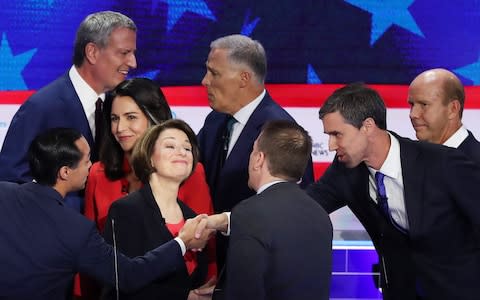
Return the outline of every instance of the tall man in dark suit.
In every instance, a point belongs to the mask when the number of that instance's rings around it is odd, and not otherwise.
[[[298,186],[297,182],[302,176],[310,158],[312,143],[310,136],[300,125],[287,121],[270,121],[265,124],[259,136],[256,140],[250,155],[248,185],[258,193],[234,206],[231,216],[231,235],[226,264],[226,276],[219,279],[213,299],[264,299],[287,300],[302,299],[329,300],[332,248],[332,225],[326,212]],[[226,231],[226,214],[208,217],[208,227]],[[219,294],[218,289],[224,289],[223,293]]]
[[[324,175],[308,189],[309,194],[323,206],[329,213],[341,207],[347,205],[358,218],[370,235],[379,256],[383,273],[382,284],[385,299],[427,299],[431,300],[446,299],[478,299],[480,288],[477,281],[480,276],[480,253],[474,233],[480,228],[480,206],[475,196],[480,185],[480,167],[471,161],[459,151],[445,146],[411,141],[386,130],[386,107],[377,92],[362,85],[352,84],[337,90],[326,100],[319,113],[325,133],[329,135],[329,149],[336,152],[335,159]]]
[[[4,141],[0,156],[0,180],[21,183],[31,181],[31,175],[28,167],[27,156],[27,148],[36,135],[48,128],[59,127],[74,128],[80,131],[92,149],[92,159],[96,161],[99,144],[93,141],[99,138],[101,126],[95,123],[101,121],[101,104],[105,96],[105,92],[112,89],[119,83],[125,79],[130,69],[136,68],[136,26],[131,19],[119,13],[107,11],[90,14],[81,23],[76,34],[73,57],[73,65],[69,71],[31,96],[20,108],[13,118]],[[83,198],[77,194],[67,196],[65,203],[80,212],[83,208]]]
[[[31,172],[35,181],[20,185],[15,183],[0,182],[0,265],[2,269],[0,273],[0,299],[70,299],[69,286],[75,272],[83,272],[103,282],[115,285],[117,282],[121,290],[134,290],[161,276],[165,276],[183,268],[185,263],[183,257],[187,249],[204,247],[206,240],[206,235],[198,239],[193,236],[201,216],[187,221],[176,239],[170,241],[140,257],[130,259],[118,252],[105,242],[98,232],[94,223],[64,205],[63,199],[67,193],[84,188],[90,165],[90,148],[85,138],[77,131],[72,129],[54,128],[40,135],[33,141],[29,151],[29,159]]]
[[[205,168],[206,175],[212,198],[215,212],[230,211],[238,202],[255,194],[247,185],[248,177],[248,163],[253,144],[265,122],[269,120],[288,120],[294,122],[294,120],[287,112],[271,99],[264,86],[267,66],[265,51],[260,43],[242,35],[231,35],[214,40],[210,45],[211,49],[206,64],[207,71],[201,83],[207,88],[209,104],[213,110],[206,118],[203,128],[199,132],[198,137],[201,154],[201,161]],[[218,234],[217,243],[217,264],[220,269],[223,265],[227,246],[227,241]],[[310,159],[301,184],[304,187],[313,181],[313,167]]]
[[[421,73],[413,80],[409,87],[408,94],[408,102],[410,105],[410,117],[412,125],[415,130],[417,138],[422,141],[440,144],[459,149],[475,162],[480,164],[480,143],[475,138],[472,133],[465,128],[462,123],[462,117],[465,100],[464,88],[461,82],[456,75],[446,69],[432,69]]]

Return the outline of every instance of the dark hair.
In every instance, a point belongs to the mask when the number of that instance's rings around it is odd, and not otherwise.
[[[127,96],[131,97],[149,121],[151,126],[172,118],[172,114],[169,106],[161,90],[156,83],[149,79],[145,78],[135,78],[124,81],[117,85],[112,92],[107,95],[104,105],[104,134],[100,151],[100,160],[103,164],[105,169],[105,173],[108,179],[115,180],[125,177],[123,167],[124,155],[124,151],[116,140],[111,131],[111,112],[114,99],[118,96]]]
[[[250,68],[259,82],[264,84],[267,70],[267,60],[265,50],[259,41],[251,39],[250,37],[238,34],[234,34],[216,39],[210,45],[211,49],[217,48],[228,50],[228,59],[237,64],[244,64]]]
[[[325,115],[330,113],[339,112],[345,120],[348,123],[359,129],[361,128],[364,120],[371,117],[375,122],[378,128],[386,130],[386,107],[380,95],[374,90],[361,83],[353,83],[345,86],[334,91],[332,95],[328,97],[319,112],[319,118],[322,119]]]
[[[88,15],[82,22],[77,30],[74,45],[73,62],[76,67],[80,67],[83,63],[85,58],[85,48],[87,44],[91,42],[95,44],[100,48],[105,48],[108,44],[110,35],[116,28],[127,28],[135,32],[137,31],[135,23],[128,17],[120,13],[111,11],[102,11]]]
[[[186,135],[192,147],[193,163],[190,175],[192,174],[199,159],[199,149],[195,133],[187,123],[182,120],[176,119],[172,119],[150,128],[145,133],[137,142],[132,153],[132,166],[137,177],[144,183],[148,183],[151,174],[155,172],[154,168],[151,164],[151,158],[153,154],[156,141],[162,132],[168,129],[177,129],[183,131]]]
[[[257,140],[258,150],[264,153],[267,161],[270,174],[274,176],[284,178],[291,181],[297,181],[302,178],[308,163],[311,157],[312,140],[307,131],[301,126],[294,122],[283,120],[278,120],[265,123]]]
[[[56,185],[58,172],[62,167],[66,166],[72,168],[76,168],[83,155],[75,143],[78,140],[82,137],[81,133],[76,130],[69,128],[52,128],[42,133],[35,138],[30,145],[28,152],[29,166],[32,177],[40,184],[51,186]]]

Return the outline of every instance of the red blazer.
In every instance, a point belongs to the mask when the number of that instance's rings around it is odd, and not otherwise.
[[[101,233],[104,227],[105,222],[110,206],[113,202],[129,193],[122,189],[122,179],[112,181],[107,178],[105,174],[103,164],[99,162],[93,164],[90,170],[86,186],[85,195],[85,208],[84,213],[86,217],[92,220],[97,224],[97,227]],[[202,163],[198,163],[193,173],[184,183],[179,190],[179,199],[192,209],[198,214],[204,213],[209,214],[213,214],[213,208],[208,186],[206,182],[205,173]],[[126,172],[130,167],[126,163]]]

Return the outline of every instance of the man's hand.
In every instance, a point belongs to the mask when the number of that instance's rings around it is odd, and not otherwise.
[[[226,233],[228,230],[228,217],[226,213],[220,213],[222,214],[217,214],[209,216],[206,218],[202,218],[199,223],[196,230],[195,237],[197,238],[201,238],[205,233],[205,231],[213,230],[217,230]]]
[[[208,282],[194,290],[191,290],[188,297],[188,300],[203,300],[212,299],[213,292],[217,281],[216,277],[214,275]]]
[[[205,245],[211,235],[213,235],[214,230],[207,229],[202,231],[197,237],[197,228],[201,220],[206,220],[208,216],[206,214],[202,214],[190,219],[186,220],[185,224],[180,231],[178,236],[184,243],[187,249],[187,250],[194,249],[202,249]]]

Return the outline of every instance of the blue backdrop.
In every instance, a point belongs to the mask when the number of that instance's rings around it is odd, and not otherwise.
[[[204,73],[204,63],[209,50],[209,44],[214,38],[233,33],[243,33],[261,41],[267,51],[269,64],[267,81],[271,83],[343,83],[357,81],[372,83],[407,84],[422,70],[435,67],[444,67],[457,73],[466,85],[480,84],[480,0],[453,1],[449,0],[297,0],[243,1],[221,0],[94,0],[77,1],[69,0],[11,0],[2,2],[0,13],[0,90],[17,90],[38,89],[66,71],[71,64],[72,47],[76,28],[87,14],[101,10],[115,10],[130,16],[139,28],[137,46],[138,68],[132,76],[145,76],[156,79],[161,85],[198,85]]]

